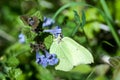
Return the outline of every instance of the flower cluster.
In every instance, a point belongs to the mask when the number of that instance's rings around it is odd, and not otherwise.
[[[55,22],[53,19],[44,17],[44,20],[42,21],[40,20],[36,17],[35,16],[31,17],[21,16],[23,18],[20,18],[24,21],[22,22],[26,22],[32,29],[31,31],[35,32],[36,34],[35,39],[34,37],[34,42],[36,43],[32,44],[31,42],[31,49],[32,47],[33,51],[36,51],[36,62],[44,67],[56,65],[59,61],[59,60],[56,55],[57,54],[50,54],[46,49],[44,43],[44,38],[47,37],[43,34],[48,33],[52,34],[56,39],[60,33],[61,35],[61,28],[58,26],[54,27],[56,28],[51,29],[52,26]],[[20,34],[19,37],[19,41],[20,43],[24,43],[25,42],[25,38],[24,34]],[[39,54],[39,50],[41,50],[41,51],[45,53],[43,54]],[[48,29],[44,28],[47,27],[48,27]]]
[[[57,57],[56,58],[56,54],[52,54],[48,53],[45,49],[44,53],[45,51],[45,55],[40,55],[39,52],[36,52],[36,62],[44,67],[46,67],[50,65],[51,66],[56,65],[58,62],[59,61]]]
[[[57,34],[61,34],[61,28],[58,26],[54,27],[56,28],[51,29],[43,30],[43,32],[48,32],[52,34],[52,36],[53,34],[55,38],[59,35]],[[55,22],[53,19],[44,17],[44,21],[43,22],[42,27],[46,27],[49,26],[49,27],[53,25]]]

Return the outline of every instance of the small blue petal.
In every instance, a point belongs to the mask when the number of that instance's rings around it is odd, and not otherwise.
[[[48,63],[47,65],[47,58],[43,58],[42,61],[41,65],[44,67],[47,67]]]
[[[44,50],[45,54],[45,56],[49,56],[51,54],[46,50]]]
[[[38,53],[40,52],[36,52],[36,63],[40,64],[42,60],[41,59],[45,56],[42,56]]]
[[[54,61],[55,64],[57,64],[59,60],[58,59],[57,57]]]
[[[45,30],[42,32],[48,32],[54,35],[56,39],[57,36],[58,37],[59,34],[61,34],[61,28],[58,26],[57,26],[54,28],[49,30]]]
[[[25,41],[25,35],[21,33],[20,35],[19,33],[18,39],[19,37],[19,42],[22,43],[26,42]]]
[[[44,50],[46,58],[47,58],[48,65],[54,65],[58,63],[58,58],[56,58],[56,54],[50,54],[48,51]]]
[[[36,51],[36,59],[41,57],[40,56],[40,55],[38,51]]]
[[[44,17],[44,20],[42,25],[43,27],[44,29],[44,27],[53,25],[55,22],[53,19]]]
[[[58,59],[56,58],[51,58],[53,59],[48,59],[47,61],[49,66],[50,65],[54,65],[58,63]]]
[[[56,57],[56,54],[51,54],[46,50],[44,50],[46,58],[49,58]]]
[[[43,66],[43,67],[47,67],[48,63],[47,65],[47,59],[44,55],[40,55],[39,52],[36,52],[36,63],[37,63]]]
[[[49,66],[50,65],[55,65],[53,60],[47,60]]]

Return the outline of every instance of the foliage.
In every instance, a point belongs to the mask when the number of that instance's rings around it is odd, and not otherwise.
[[[119,11],[120,9],[119,0],[56,0],[58,1],[50,0],[1,0],[0,3],[0,12],[1,10],[0,17],[0,80],[120,80],[120,44],[120,17]],[[46,67],[42,66],[43,64],[39,62],[39,56],[37,56],[38,61],[36,64],[36,50],[38,50],[38,45],[39,47],[40,51],[39,50],[40,55],[44,55],[48,62],[52,61],[57,60],[57,56],[52,53],[46,56],[46,52],[49,54],[49,50],[55,36],[51,35],[51,32],[53,35],[53,31],[49,32],[48,34],[47,30],[55,29],[54,28],[56,25],[61,27],[62,31],[63,37],[66,36],[71,38],[81,45],[85,47],[90,51],[94,58],[94,63],[90,64],[84,64],[75,66],[72,70],[66,72],[58,70],[55,70],[55,66],[57,65],[57,62],[47,64],[47,66]],[[46,22],[46,23],[50,23],[46,21],[45,22],[45,17],[50,20],[52,17],[53,21],[51,20],[51,24],[45,26],[41,25]],[[25,15],[27,16],[25,22],[23,23],[20,16],[24,16]],[[32,25],[32,21],[36,20],[36,25]],[[41,44],[39,45],[35,43],[43,43],[45,44],[43,45]],[[19,34],[24,34],[24,36],[19,36]],[[22,44],[20,40],[20,39],[24,37],[22,41]],[[37,28],[38,24],[39,25],[44,27],[39,27]],[[50,58],[48,58],[52,55],[54,57]],[[45,45],[45,46],[46,51],[44,50],[44,45]],[[32,17],[32,19],[30,18],[28,17]]]

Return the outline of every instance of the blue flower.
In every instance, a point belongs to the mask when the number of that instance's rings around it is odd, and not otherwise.
[[[56,58],[51,55],[51,57],[47,59],[48,65],[56,65],[58,62],[59,61],[58,58]]]
[[[58,26],[55,27],[55,28],[47,30],[42,31],[44,32],[48,32],[54,35],[55,38],[57,38],[60,33],[61,35],[61,28]]]
[[[52,26],[55,22],[53,19],[44,17],[44,20],[42,26],[43,28],[47,26]]]
[[[26,42],[25,41],[25,35],[21,33],[20,33],[18,37],[19,38],[19,42],[22,43]]]
[[[36,62],[44,67],[47,67],[48,63],[47,65],[47,59],[44,55],[40,55],[39,52],[36,52]]]
[[[52,66],[57,64],[59,60],[58,59],[56,56],[56,54],[51,54],[47,52],[49,51],[44,50],[45,54],[46,55],[40,55],[38,51],[36,53],[36,63],[37,63],[43,66],[43,67],[47,67],[48,65]]]
[[[48,53],[45,49],[45,55],[47,59],[48,65],[56,65],[58,62],[59,61],[57,57],[56,58],[56,54],[52,54]]]

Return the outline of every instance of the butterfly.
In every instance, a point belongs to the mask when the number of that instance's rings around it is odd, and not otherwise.
[[[83,46],[79,44],[75,41],[72,39],[68,37],[61,37],[60,35],[56,38],[55,38],[50,48],[50,53],[52,53],[56,54],[59,60],[58,66],[57,64],[55,68],[56,70],[67,71],[68,71],[72,70],[74,66],[77,66],[81,64],[89,64],[94,62],[92,54],[84,47]]]

